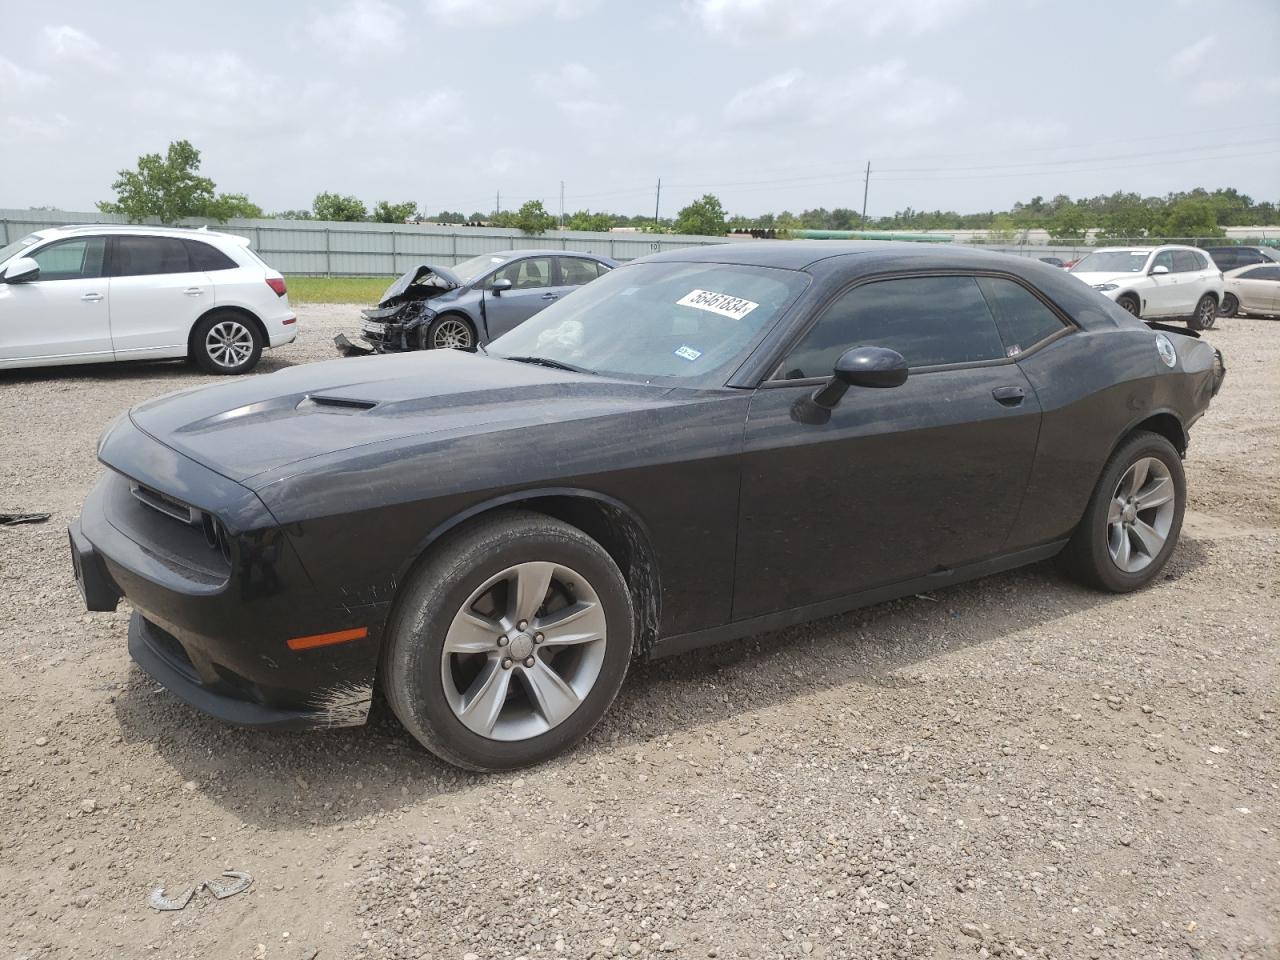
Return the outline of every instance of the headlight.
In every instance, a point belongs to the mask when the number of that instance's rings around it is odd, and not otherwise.
[[[1119,288],[1117,284],[1105,283],[1104,284],[1094,285],[1092,289],[1102,292],[1108,292]]]
[[[1177,355],[1176,350],[1172,342],[1167,336],[1162,333],[1158,333],[1155,338],[1155,342],[1159,355],[1166,366],[1172,369],[1176,366],[1177,360]]]

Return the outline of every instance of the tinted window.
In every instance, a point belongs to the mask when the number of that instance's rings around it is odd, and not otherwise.
[[[512,281],[512,288],[517,290],[547,287],[552,284],[552,263],[550,257],[537,257],[517,261],[498,271],[493,276],[491,282],[500,279],[508,279]]]
[[[1256,263],[1265,263],[1269,260],[1260,251],[1246,248],[1239,249],[1225,249],[1211,250],[1213,261],[1223,270],[1227,270]]]
[[[1064,324],[1055,313],[1027,289],[1010,280],[983,277],[977,280],[991,308],[1008,356],[1015,356],[1029,349],[1042,340],[1064,329]]]
[[[1204,264],[1200,254],[1190,251],[1180,251],[1173,251],[1174,267],[1175,272],[1194,272],[1204,269]]]
[[[39,281],[101,278],[105,249],[105,239],[100,237],[70,239],[50,244],[30,255],[40,266]]]
[[[875,282],[855,287],[838,298],[826,311],[781,366],[783,378],[829,377],[841,353],[856,346],[883,346],[899,351],[911,367],[1001,359],[1006,354],[993,317],[974,277],[919,277]]]
[[[1152,264],[1152,269],[1161,265],[1171,272],[1175,272],[1174,251],[1166,251],[1159,252],[1155,257]]]
[[[222,252],[211,245],[201,241],[185,240],[191,268],[196,271],[217,271],[237,268],[238,264]]]
[[[1238,279],[1259,280],[1280,280],[1280,266],[1266,266],[1249,270],[1239,276]]]
[[[113,275],[118,276],[150,275],[189,272],[190,268],[186,247],[180,238],[133,236],[120,236],[115,238],[113,257]]]
[[[596,261],[577,258],[559,258],[562,285],[581,285],[597,278],[601,273],[600,265]]]

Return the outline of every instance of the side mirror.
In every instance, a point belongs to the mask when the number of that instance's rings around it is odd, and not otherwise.
[[[40,268],[36,260],[29,257],[18,257],[9,263],[4,272],[3,282],[10,284],[29,282],[36,280],[39,276]]]
[[[835,366],[832,377],[812,395],[801,397],[793,407],[793,416],[801,422],[813,424],[826,423],[830,417],[830,412],[840,401],[850,386],[873,388],[890,388],[902,385],[907,379],[909,370],[905,358],[895,350],[881,347],[863,346],[850,349],[840,356]]]
[[[1170,273],[1169,268],[1163,265],[1155,265],[1150,271],[1150,275],[1161,275]]]
[[[494,281],[490,288],[492,293],[496,296],[500,296],[502,292],[506,291],[512,288],[513,284],[511,280],[507,278],[502,278]]]

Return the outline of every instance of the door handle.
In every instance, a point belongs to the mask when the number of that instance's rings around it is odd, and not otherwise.
[[[1020,405],[1023,401],[1025,397],[1025,392],[1022,387],[1014,386],[1001,386],[993,389],[992,393],[994,398],[1000,403],[1005,406],[1012,407]]]
[[[185,295],[193,297],[202,296],[204,292],[202,288],[196,287],[189,287],[184,291]]]
[[[102,295],[97,293],[87,293],[81,296],[81,300],[85,302],[99,302],[104,299]]]
[[[546,300],[554,300],[558,299],[558,294],[552,293],[546,293],[541,296],[541,299]]]

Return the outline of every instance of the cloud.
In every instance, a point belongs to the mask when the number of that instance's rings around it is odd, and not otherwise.
[[[0,55],[0,99],[17,99],[16,95],[25,93],[48,86],[51,78],[44,74],[24,68]]]
[[[937,28],[978,6],[983,0],[895,0],[887,3],[882,0],[685,0],[686,5],[707,31],[739,43],[775,42],[779,39],[801,39],[836,30],[858,30],[870,37],[876,37],[891,29],[920,33]]]
[[[62,139],[69,133],[72,123],[63,113],[54,113],[48,116],[35,117],[25,116],[12,116],[0,117],[0,143],[28,144],[36,140],[48,141]]]
[[[960,92],[949,85],[928,77],[909,75],[905,61],[892,60],[834,78],[817,78],[797,68],[773,76],[734,95],[725,107],[725,119],[732,125],[743,127],[782,127],[791,125],[834,126],[859,124],[866,126],[869,120],[876,119],[901,128],[925,127],[944,118],[962,99]]]
[[[402,49],[406,42],[403,11],[382,0],[348,0],[331,13],[315,15],[305,27],[306,34],[317,44],[347,59],[355,60],[367,55],[373,55]]]
[[[1215,35],[1209,35],[1180,50],[1171,57],[1169,63],[1171,72],[1178,75],[1189,75],[1202,66],[1216,44],[1216,39]]]
[[[427,15],[451,26],[468,27],[509,25],[549,17],[559,20],[576,19],[591,11],[596,5],[596,0],[425,0]]]
[[[1247,88],[1246,84],[1243,80],[1235,79],[1219,79],[1206,81],[1196,84],[1191,91],[1191,101],[1195,104],[1206,106],[1231,102],[1236,100],[1244,94]]]
[[[46,25],[42,32],[42,45],[48,55],[58,60],[80,62],[108,72],[115,71],[118,63],[115,53],[102,46],[98,41],[70,25]]]
[[[598,124],[620,112],[618,104],[599,95],[607,88],[593,70],[578,62],[566,62],[553,70],[536,72],[533,76],[534,88],[553,102],[558,110],[569,120],[583,124]]]

